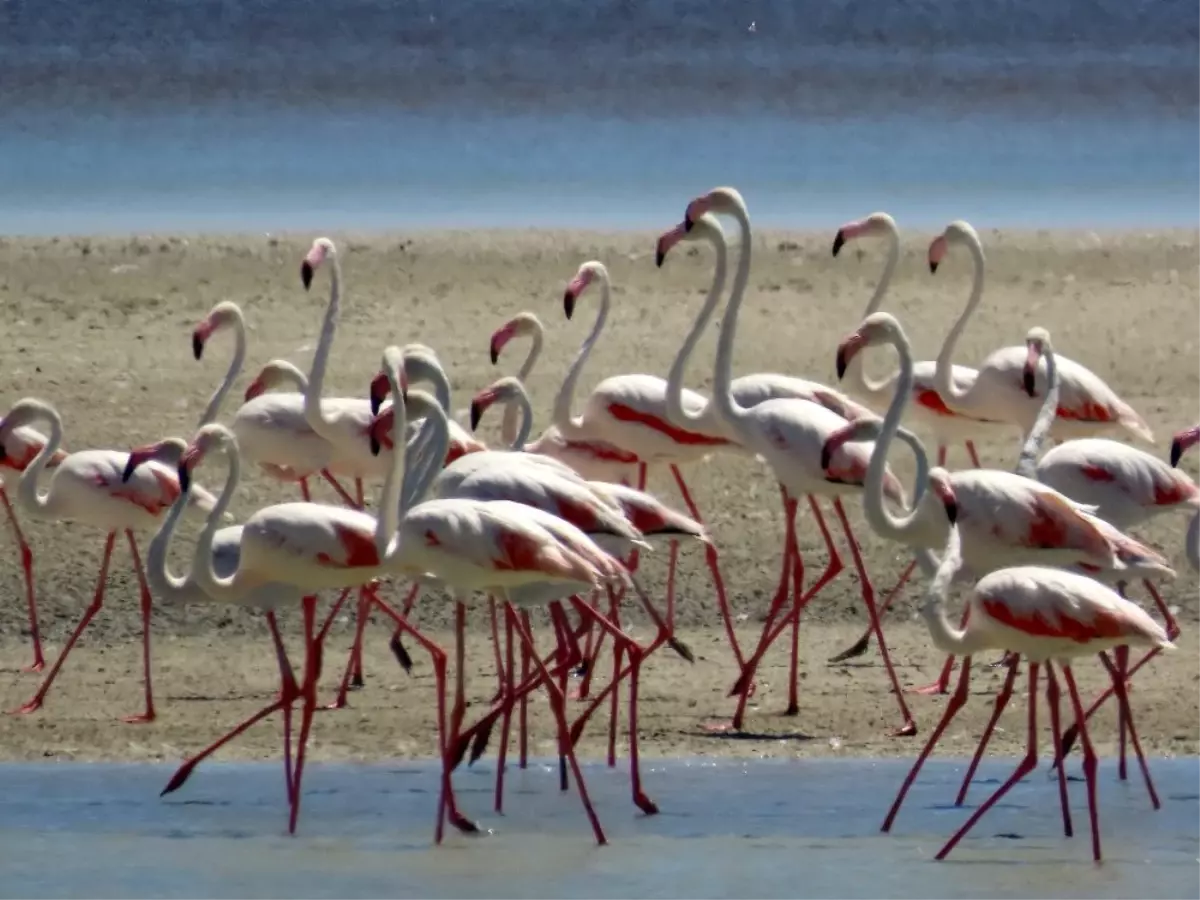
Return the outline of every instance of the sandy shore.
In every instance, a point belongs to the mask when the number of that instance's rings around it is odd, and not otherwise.
[[[263,362],[281,356],[307,368],[325,301],[324,286],[308,295],[300,287],[296,267],[312,236],[155,236],[0,240],[0,292],[7,310],[8,403],[31,394],[54,402],[64,417],[67,448],[128,447],[172,434],[188,436],[232,349],[216,338],[200,363],[190,355],[190,330],[216,301],[241,303],[251,328],[245,386]],[[524,350],[515,343],[497,368],[488,359],[488,336],[506,319],[525,308],[538,312],[548,329],[545,355],[528,383],[541,429],[566,366],[592,323],[593,303],[585,298],[573,322],[562,319],[561,290],[584,259],[605,260],[615,284],[613,317],[581,382],[584,390],[608,374],[642,371],[664,376],[711,275],[708,252],[678,253],[662,271],[653,267],[653,234],[515,231],[369,236],[334,234],[343,252],[347,289],[328,393],[363,396],[384,344],[422,341],[436,348],[452,380],[455,410],[465,410],[473,392],[516,368]],[[1172,432],[1198,418],[1197,232],[984,232],[989,275],[984,302],[960,344],[958,361],[971,364],[999,345],[1019,343],[1035,322],[1051,329],[1058,350],[1098,372],[1151,423],[1163,455]],[[117,550],[108,600],[39,714],[0,718],[0,758],[176,758],[270,696],[274,670],[264,627],[254,614],[234,608],[154,610],[159,721],[149,726],[122,726],[117,717],[139,709],[140,623],[127,553]],[[692,667],[670,655],[655,656],[645,673],[643,732],[646,752],[660,754],[913,753],[914,742],[883,737],[897,717],[876,652],[846,666],[826,666],[825,659],[856,637],[865,621],[857,581],[847,570],[807,609],[801,643],[800,716],[786,719],[786,649],[773,652],[747,724],[751,739],[712,738],[699,725],[731,711],[732,663],[700,556],[684,550],[677,619],[699,657]],[[737,371],[786,371],[835,383],[833,347],[856,323],[882,265],[880,249],[865,242],[831,259],[829,233],[761,233],[756,239],[754,273],[739,332]],[[751,640],[776,582],[782,528],[776,488],[759,463],[716,457],[685,473],[714,534],[745,643]],[[316,758],[364,758],[431,753],[432,689],[427,659],[406,677],[386,652],[387,629],[378,624],[368,640],[367,687],[353,695],[352,708],[321,719],[313,741]],[[1183,517],[1155,522],[1137,533],[1179,562],[1181,576],[1163,589],[1184,627],[1179,652],[1157,660],[1136,682],[1142,739],[1157,753],[1197,753],[1197,581],[1182,560]],[[38,523],[26,516],[49,659],[53,659],[91,597],[104,536],[82,525]],[[933,277],[923,263],[931,234],[908,232],[887,308],[902,318],[919,358],[932,358],[969,290],[969,263],[956,255]],[[9,709],[32,694],[39,676],[18,671],[29,660],[20,563],[9,539],[0,562],[0,700]],[[912,685],[932,680],[940,660],[913,616],[914,593],[908,592],[889,621],[902,681]],[[898,551],[871,535],[850,503],[870,571],[881,590],[890,586],[903,561]],[[974,683],[972,708],[951,736],[951,747],[966,753],[1001,674],[981,669]],[[251,473],[233,508],[235,518],[294,493]],[[471,649],[473,697],[491,696],[491,653],[479,642]],[[807,511],[797,524],[810,573],[825,565],[824,547]],[[444,641],[447,604],[432,594],[422,600],[417,621]],[[328,693],[350,643],[348,622],[335,630],[325,668]],[[278,730],[263,726],[230,753],[258,757],[274,748]],[[691,387],[709,390],[716,329],[701,344]],[[1016,440],[979,446],[986,463],[1009,469],[1015,460]],[[917,722],[927,732],[944,700],[912,697]],[[1022,739],[1014,703],[999,744],[1012,751]],[[666,549],[646,563],[648,586],[661,592]],[[546,749],[552,733],[539,700],[536,742]],[[1102,748],[1114,739],[1113,716],[1104,714],[1096,727]],[[650,488],[678,503],[666,473],[657,473]],[[603,726],[595,726],[583,747],[601,753]],[[1080,664],[1085,683],[1099,685],[1098,663]],[[182,539],[173,557],[180,567],[191,547]],[[497,421],[488,421],[480,436],[495,440]],[[486,619],[476,612],[473,626],[483,636]]]

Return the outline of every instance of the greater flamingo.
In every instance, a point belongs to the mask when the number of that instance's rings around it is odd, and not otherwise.
[[[1094,859],[1100,861],[1101,851],[1096,795],[1096,755],[1086,728],[1083,708],[1070,663],[1076,657],[1099,653],[1111,675],[1117,674],[1104,651],[1124,644],[1174,649],[1164,630],[1147,613],[1106,586],[1079,573],[1049,567],[1023,566],[1004,568],[989,573],[975,583],[966,602],[971,616],[957,629],[947,618],[942,604],[963,563],[958,529],[952,527],[947,549],[921,610],[937,649],[962,657],[960,678],[943,715],[906,778],[881,828],[890,831],[904,798],[936,742],[967,699],[971,656],[983,650],[1008,650],[1028,661],[1029,710],[1026,754],[1008,780],[984,801],[935,855],[942,861],[986,813],[1036,766],[1038,729],[1036,713],[1039,668],[1046,667],[1048,699],[1056,745],[1058,733],[1058,689],[1052,662],[1059,662],[1080,731]],[[1066,834],[1071,834],[1065,775],[1060,772],[1059,786]],[[1125,715],[1131,718],[1123,688],[1119,692]],[[1010,682],[1017,669],[1010,668]]]
[[[1170,451],[1170,458],[1172,467],[1177,467],[1182,456],[1193,446],[1200,442],[1200,424],[1181,431],[1174,436]],[[1185,553],[1189,563],[1193,570],[1200,570],[1200,512],[1192,516],[1185,537]]]
[[[719,188],[691,201],[686,208],[683,231],[690,232],[705,213],[726,213],[736,218],[743,236],[737,271],[720,330],[711,404],[691,403],[692,412],[680,401],[683,371],[707,316],[711,316],[716,303],[712,292],[672,370],[667,395],[671,418],[684,422],[699,414],[717,417],[741,446],[758,455],[772,468],[784,494],[787,532],[783,554],[785,567],[792,560],[794,614],[841,570],[841,559],[819,512],[816,496],[829,497],[847,540],[859,578],[863,600],[880,642],[880,646],[904,721],[895,734],[912,735],[916,729],[878,628],[874,592],[842,503],[841,495],[861,493],[870,447],[860,444],[841,447],[834,474],[821,465],[821,448],[826,437],[846,424],[847,419],[818,402],[792,397],[767,399],[748,407],[740,404],[732,391],[731,363],[738,317],[750,271],[752,245],[748,213],[740,194],[732,188]],[[794,527],[795,499],[807,495],[831,556],[829,566],[813,587],[801,596],[798,586],[802,578],[802,561],[796,545]],[[753,672],[771,639],[766,632],[788,595],[786,579],[782,579],[758,648],[743,666],[738,685],[739,704],[731,727],[739,728]],[[902,500],[903,490],[892,476],[888,487],[895,499]]]
[[[919,427],[932,433],[937,439],[937,465],[945,465],[948,444],[963,442],[973,464],[981,467],[973,439],[983,436],[992,436],[1001,429],[1006,432],[1012,429],[1008,425],[955,412],[945,405],[937,392],[935,379],[936,361],[928,360],[914,363],[914,382],[912,402],[905,415]],[[880,309],[899,260],[899,236],[895,220],[887,212],[876,212],[862,219],[848,223],[837,230],[832,247],[832,254],[836,258],[845,245],[862,237],[882,237],[887,247],[887,254],[882,274],[861,318],[866,318]],[[843,379],[850,392],[878,411],[886,409],[891,399],[898,372],[879,379],[869,379],[863,368],[860,356],[851,361]],[[952,379],[958,390],[967,390],[977,377],[977,370],[955,364],[952,368]]]
[[[118,533],[126,535],[140,588],[143,629],[144,712],[124,718],[129,723],[151,722],[156,718],[152,687],[150,638],[152,599],[133,532],[153,528],[181,491],[179,483],[172,469],[159,463],[140,468],[138,478],[127,483],[121,478],[130,454],[114,450],[85,450],[59,456],[64,429],[61,416],[53,406],[39,399],[25,398],[13,406],[0,424],[0,453],[7,453],[9,434],[37,420],[49,424],[50,435],[35,457],[25,467],[18,484],[18,505],[32,517],[53,521],[75,520],[107,531],[96,591],[92,600],[33,698],[14,712],[27,714],[38,710],[77,640],[102,606],[111,556]],[[204,512],[213,507],[213,496],[199,488],[191,497],[191,508]],[[58,460],[45,493],[40,495],[37,482],[52,460]]]
[[[1025,390],[1022,376],[1027,358],[1027,347],[1015,344],[994,351],[979,365],[977,377],[965,391],[953,383],[952,360],[957,342],[982,298],[985,262],[982,244],[974,228],[965,221],[958,220],[949,224],[941,235],[931,242],[928,253],[930,271],[935,273],[951,247],[965,246],[973,260],[974,274],[972,288],[966,307],[946,337],[936,362],[936,386],[938,394],[950,410],[978,418],[1015,424],[1024,432],[1028,431],[1040,407],[1038,396],[1045,391],[1044,380],[1039,378],[1033,396]],[[1060,397],[1050,436],[1059,439],[1093,436],[1105,431],[1118,430],[1149,443],[1154,443],[1153,434],[1144,420],[1097,375],[1079,363],[1059,355],[1057,360],[1060,383]]]
[[[1173,574],[1161,556],[1095,516],[1095,508],[1082,504],[1027,475],[991,469],[973,469],[950,472],[939,466],[927,470],[929,489],[907,514],[897,519],[884,507],[880,482],[891,442],[912,392],[912,356],[908,339],[898,321],[888,313],[874,313],[838,345],[837,371],[844,372],[851,359],[868,346],[891,344],[899,355],[900,369],[893,401],[883,421],[852,422],[828,438],[822,457],[832,462],[832,453],[846,441],[878,438],[868,474],[865,511],[872,528],[883,537],[917,548],[934,549],[945,545],[950,527],[945,507],[953,500],[965,565],[975,577],[1005,566],[1028,564],[1084,566],[1092,573],[1127,573],[1133,568],[1154,574]],[[1055,356],[1047,353],[1043,366],[1050,366],[1054,384],[1026,446],[1040,444],[1057,406],[1057,381],[1053,371]],[[948,658],[936,683],[916,690],[921,693],[945,693],[954,659]],[[927,469],[925,453],[918,443],[913,446],[921,472]],[[1042,346],[1049,341],[1043,329],[1034,329],[1030,338]],[[1040,363],[1027,349],[1026,362]]]

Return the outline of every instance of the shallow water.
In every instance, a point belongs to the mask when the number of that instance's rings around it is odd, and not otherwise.
[[[963,761],[933,761],[915,786],[890,836],[877,830],[909,761],[815,759],[785,761],[657,761],[646,767],[647,787],[663,812],[647,818],[630,807],[626,772],[589,764],[584,772],[611,845],[595,847],[576,795],[557,791],[557,765],[533,764],[527,771],[510,770],[504,817],[490,813],[494,770],[483,764],[456,777],[462,807],[493,832],[477,839],[453,834],[441,848],[431,846],[437,779],[432,764],[315,765],[308,771],[299,835],[287,838],[281,769],[272,764],[216,764],[198,771],[190,784],[168,799],[157,798],[173,767],[159,765],[12,764],[0,766],[0,896],[249,897],[421,896],[502,897],[1036,897],[1200,897],[1200,764],[1195,758],[1151,761],[1163,808],[1152,811],[1140,780],[1120,782],[1108,761],[1101,765],[1099,790],[1105,861],[1091,863],[1083,783],[1071,781],[1076,838],[1062,837],[1054,782],[1041,769],[991,811],[945,863],[931,858],[968,812],[950,805],[963,771]],[[967,803],[979,803],[1011,770],[1014,760],[998,760],[983,765]]]

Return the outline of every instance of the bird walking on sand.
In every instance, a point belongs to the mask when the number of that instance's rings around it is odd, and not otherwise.
[[[1020,566],[994,570],[975,583],[967,602],[971,613],[964,627],[956,628],[947,618],[942,604],[963,561],[959,531],[952,525],[949,543],[921,610],[937,649],[961,657],[960,678],[942,717],[910,771],[884,821],[882,831],[889,832],[908,791],[935,744],[967,700],[971,657],[982,650],[1007,650],[1027,659],[1029,711],[1026,753],[1011,776],[982,804],[939,850],[935,858],[942,861],[985,814],[1036,766],[1038,729],[1036,714],[1039,670],[1045,668],[1052,729],[1057,743],[1059,690],[1053,664],[1060,665],[1080,733],[1094,860],[1102,859],[1096,795],[1096,755],[1086,727],[1083,707],[1070,663],[1074,658],[1098,653],[1112,675],[1116,672],[1104,651],[1120,645],[1138,645],[1174,649],[1163,628],[1141,608],[1095,580],[1075,572],[1041,566]],[[1072,834],[1064,773],[1058,773],[1065,834]],[[1133,722],[1124,688],[1118,692],[1125,715]],[[1015,665],[1009,669],[1009,681],[1017,674]]]
[[[738,317],[750,271],[752,241],[747,210],[741,196],[733,188],[718,188],[692,201],[686,209],[682,230],[664,236],[667,245],[696,229],[701,217],[710,212],[732,214],[744,234],[737,271],[724,315],[715,363],[712,401],[704,411],[716,416],[741,447],[760,456],[772,469],[784,494],[787,517],[783,557],[785,569],[791,563],[793,608],[791,615],[797,618],[805,603],[838,574],[842,567],[840,556],[819,512],[816,496],[829,497],[848,543],[859,578],[863,601],[874,627],[903,718],[898,735],[913,735],[917,729],[905,702],[887,650],[878,631],[873,588],[840,497],[861,493],[870,448],[864,444],[852,444],[841,448],[836,461],[836,474],[822,467],[820,457],[825,438],[847,424],[847,418],[812,400],[789,397],[769,398],[751,406],[742,406],[732,392],[731,362]],[[807,495],[831,557],[827,570],[806,593],[799,592],[803,568],[794,533],[795,498]],[[700,411],[689,412],[679,400],[687,361],[707,318],[713,314],[717,298],[711,293],[672,369],[667,394],[672,420],[688,421]],[[787,579],[782,578],[758,647],[744,663],[733,692],[740,697],[731,727],[739,729],[754,670],[773,638],[768,633],[789,594]],[[903,489],[889,471],[887,487],[896,501],[903,502]],[[730,723],[714,727],[727,729]]]
[[[33,459],[25,467],[18,485],[18,503],[29,516],[52,521],[77,521],[107,531],[97,586],[92,600],[32,699],[13,712],[30,713],[38,710],[79,637],[102,607],[111,557],[117,535],[122,532],[127,539],[140,589],[143,630],[144,712],[124,718],[129,723],[151,722],[157,717],[153,700],[151,654],[151,617],[152,599],[134,533],[155,527],[181,490],[176,474],[160,462],[141,468],[137,478],[126,482],[121,478],[130,454],[114,450],[82,450],[61,457],[59,450],[63,435],[62,417],[51,404],[29,397],[13,406],[0,424],[0,453],[7,453],[9,434],[36,421],[48,423],[51,435]],[[213,496],[199,488],[191,497],[192,507],[203,512],[213,508]],[[39,493],[38,481],[52,460],[58,460],[45,493]]]

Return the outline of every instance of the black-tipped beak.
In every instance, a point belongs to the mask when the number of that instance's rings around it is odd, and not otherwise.
[[[131,454],[122,473],[122,482],[125,483],[130,479],[137,466],[137,461]]]
[[[935,261],[929,261],[929,270],[931,274],[935,274],[937,271],[939,263]]]
[[[184,463],[180,463],[177,469],[177,474],[181,491],[185,493],[189,491],[190,487],[190,472],[188,466]]]
[[[372,416],[377,415],[382,404],[382,399],[377,397],[372,393],[370,400],[370,405]]]
[[[956,523],[958,508],[956,501],[951,501],[944,503],[944,506],[949,523],[953,525]]]
[[[204,348],[204,342],[199,334],[194,334],[192,340],[192,348],[194,357],[197,361],[201,360]]]
[[[695,224],[695,220],[694,220],[689,213],[685,213],[685,216],[683,222],[685,232],[690,232]]]
[[[843,379],[848,363],[844,346],[839,348],[836,357],[836,372],[839,381]]]
[[[656,248],[656,253],[655,260],[656,268],[660,268],[663,266],[666,256],[666,254],[661,247]]]
[[[491,363],[494,365],[498,364],[499,356],[499,349],[494,343],[490,348],[490,355]]]
[[[476,431],[484,411],[484,407],[476,401],[472,401],[470,408],[470,425],[472,432]]]
[[[301,263],[301,280],[303,285],[306,290],[310,288],[311,283],[313,279],[314,271],[312,266],[309,262],[305,261]]]
[[[832,247],[832,256],[837,257],[840,251],[846,242],[843,232],[840,228],[835,236]]]
[[[1183,449],[1182,442],[1177,438],[1172,441],[1170,449],[1170,463],[1171,467],[1177,467],[1180,460],[1183,454]]]
[[[1023,377],[1022,381],[1024,390],[1030,398],[1036,398],[1035,381],[1035,371],[1026,365],[1023,372]]]
[[[567,290],[564,294],[563,304],[565,315],[568,320],[572,318],[576,300],[576,295],[571,290]]]
[[[822,470],[827,470],[831,464],[833,450],[830,444],[827,442],[823,444],[821,454],[820,463]]]
[[[382,449],[382,445],[372,429],[369,438],[369,445],[370,451],[373,457],[377,457],[380,453]]]

